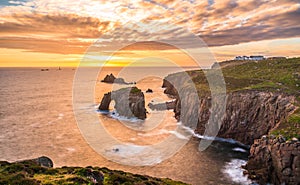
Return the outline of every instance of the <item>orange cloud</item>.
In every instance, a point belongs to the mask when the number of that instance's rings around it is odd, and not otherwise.
[[[222,1],[212,0],[190,0],[185,1],[175,0],[147,0],[125,1],[99,1],[83,0],[79,1],[67,0],[59,1],[37,0],[24,1],[8,5],[0,3],[0,48],[15,49],[19,51],[62,54],[83,54],[97,39],[98,49],[110,50],[109,45],[121,46],[129,41],[134,42],[140,42],[131,50],[155,50],[169,50],[162,45],[158,47],[149,46],[149,41],[163,40],[168,41],[175,37],[180,38],[180,42],[184,43],[186,47],[198,47],[198,45],[194,46],[192,41],[188,40],[186,35],[189,31],[202,38],[209,47],[228,46],[257,41],[294,38],[300,37],[300,26],[298,22],[300,18],[300,5],[298,1],[292,0],[268,0],[264,1],[250,0],[226,0]]]

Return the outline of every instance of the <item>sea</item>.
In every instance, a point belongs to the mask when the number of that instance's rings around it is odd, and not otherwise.
[[[169,74],[181,71],[198,69],[194,68],[158,67],[154,68],[144,67],[104,67],[94,68],[83,67],[79,68],[0,68],[0,160],[10,162],[34,158],[41,156],[47,156],[53,160],[55,167],[70,166],[98,166],[135,173],[176,180],[196,185],[207,184],[253,184],[244,174],[241,166],[246,163],[249,150],[231,139],[216,138],[206,150],[200,151],[198,146],[201,139],[212,139],[193,133],[191,138],[186,138],[175,130],[181,124],[174,117],[173,110],[157,111],[150,110],[147,106],[149,102],[156,103],[174,100],[163,93],[162,83],[165,76]],[[129,86],[136,86],[144,92],[148,119],[143,120],[125,118],[119,115],[114,109],[114,102],[111,103],[109,112],[98,111],[98,107],[104,94],[113,90],[123,88]],[[131,84],[108,84],[100,81],[108,74],[112,74],[123,79]],[[154,150],[155,146],[165,141],[169,141],[159,150]],[[148,88],[152,89],[154,93],[145,93]]]

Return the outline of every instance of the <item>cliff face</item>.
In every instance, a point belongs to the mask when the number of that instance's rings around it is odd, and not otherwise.
[[[296,107],[293,105],[294,97],[278,93],[255,91],[240,91],[229,93],[226,98],[226,106],[225,115],[216,115],[218,116],[222,116],[222,121],[218,136],[225,138],[232,138],[245,144],[252,144],[256,138],[257,139],[266,134],[282,120],[284,120]],[[204,132],[211,113],[211,97],[200,97],[198,113],[198,123],[196,131],[202,135]],[[186,114],[183,118],[181,105],[187,105],[183,107],[190,109],[195,109],[195,106],[187,106],[195,104],[193,99],[189,99],[188,102],[184,102],[177,97],[176,105],[174,110],[176,119],[180,120],[185,125],[189,125],[188,120],[187,119],[191,116]],[[164,83],[166,87],[166,92],[176,92],[174,86]],[[184,110],[185,114],[193,111],[191,110]],[[179,94],[185,93],[182,89]],[[187,95],[182,95],[183,97],[191,95],[185,94]],[[176,93],[172,93],[172,95],[176,95]]]
[[[249,160],[246,167],[249,173],[250,177],[256,180],[261,184],[265,184],[270,182],[276,184],[299,184],[300,168],[300,142],[296,141],[288,143],[282,141],[282,139],[274,139],[270,140],[265,137],[258,139],[262,136],[268,134],[270,130],[276,127],[279,123],[287,118],[296,108],[294,105],[295,97],[283,94],[266,91],[243,90],[239,91],[231,92],[226,95],[226,107],[224,115],[213,115],[213,117],[221,117],[221,125],[217,136],[225,138],[232,138],[245,144],[250,145],[252,144],[250,152]],[[198,123],[196,130],[199,134],[203,134],[212,111],[212,101],[209,94],[199,98],[199,102],[195,105],[195,98],[180,98],[179,95],[182,97],[190,97],[195,95],[184,89],[188,86],[180,86],[178,81],[169,77],[169,79],[164,81],[165,92],[170,94],[176,97],[174,112],[176,119],[181,121],[185,125],[190,125],[191,120],[188,120],[192,114],[198,113]]]
[[[251,147],[250,153],[249,160],[245,168],[249,171],[249,177],[253,179],[258,180],[260,184],[265,184],[268,182],[272,182],[276,185],[283,184],[288,184],[295,185],[300,184],[300,141],[294,141],[296,142],[291,141],[285,142],[283,138],[275,139],[270,139],[265,136],[260,139],[256,140]]]

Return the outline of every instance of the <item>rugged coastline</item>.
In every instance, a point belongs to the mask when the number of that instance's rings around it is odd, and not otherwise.
[[[299,101],[299,77],[298,73],[300,60],[299,59],[279,60],[268,60],[257,62],[251,62],[232,65],[226,65],[222,68],[227,88],[225,115],[222,115],[222,123],[217,137],[231,138],[251,146],[249,160],[245,168],[248,172],[251,178],[262,184],[268,183],[279,184],[299,184],[300,168],[300,144],[299,140],[300,134],[298,107]],[[199,102],[196,106],[187,106],[195,103],[190,99],[181,100],[180,97],[187,97],[191,95],[190,91],[185,90],[189,83],[182,73],[171,74],[165,78],[162,87],[165,87],[165,92],[176,99],[174,111],[175,117],[184,124],[189,124],[189,117],[193,114],[198,113],[198,124],[196,129],[196,133],[203,134],[211,112],[211,100],[208,83],[205,78],[205,71],[188,71],[187,73],[193,81],[199,96]],[[285,76],[276,76],[272,73],[276,71]],[[289,122],[291,115],[296,118]],[[248,77],[244,73],[249,73]],[[184,116],[182,116],[182,111],[184,111]],[[251,77],[254,73],[255,78]],[[182,110],[183,107],[188,110]]]

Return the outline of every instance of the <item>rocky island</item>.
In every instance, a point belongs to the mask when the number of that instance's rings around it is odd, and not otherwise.
[[[227,101],[226,106],[225,115],[222,115],[222,123],[218,133],[218,137],[234,139],[246,145],[251,145],[249,160],[245,167],[250,178],[261,184],[271,183],[274,184],[290,184],[295,185],[300,184],[300,113],[299,109],[300,101],[299,97],[300,93],[300,58],[282,59],[257,61],[249,61],[241,63],[234,61],[226,62],[226,65],[220,65],[223,73],[227,91],[226,96]],[[187,73],[195,86],[199,97],[199,101],[196,108],[192,106],[194,102],[193,98],[188,98],[180,99],[179,93],[183,97],[187,97],[191,96],[190,91],[185,90],[189,88],[189,83],[182,73],[171,74],[164,79],[162,87],[165,87],[165,93],[176,98],[174,110],[176,119],[181,121],[184,125],[188,125],[190,116],[198,110],[198,124],[196,130],[197,133],[204,134],[205,128],[211,112],[211,97],[209,85],[206,79],[207,70],[199,71],[188,71]],[[181,110],[183,106],[189,110]]]
[[[99,110],[104,111],[108,111],[109,109],[109,105],[112,100],[115,101],[115,107],[114,107],[117,113],[121,116],[128,117],[126,118],[131,118],[135,117],[142,120],[146,119],[145,99],[142,91],[136,87],[126,87],[128,88],[123,88],[115,91],[109,92],[105,94],[104,95],[99,106]]]
[[[122,78],[117,78],[111,73],[110,75],[106,75],[104,79],[100,81],[105,83],[109,83],[113,84],[111,83],[124,84],[128,85],[131,84],[136,84],[133,82],[129,83],[127,82]]]

